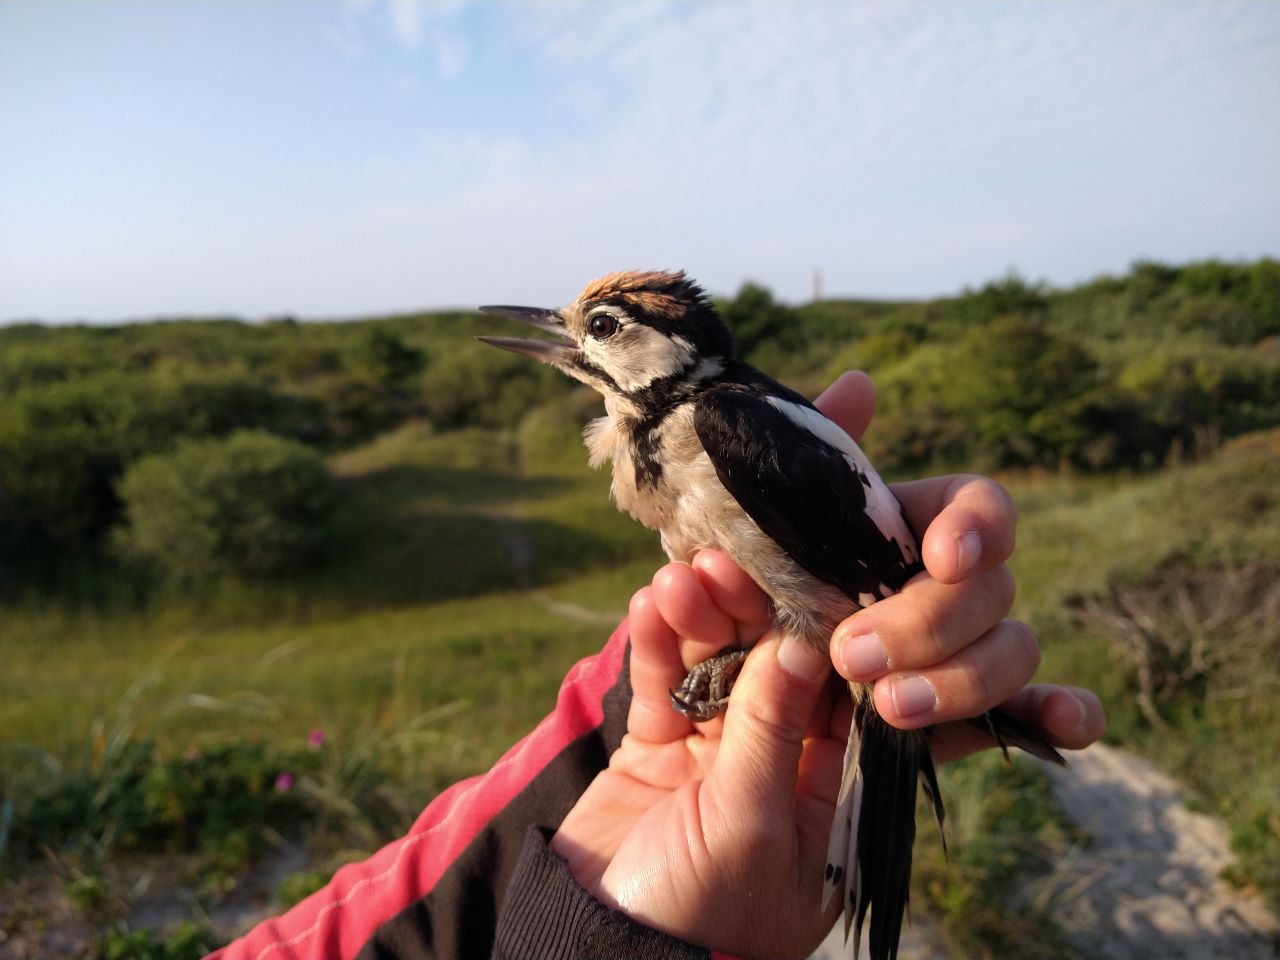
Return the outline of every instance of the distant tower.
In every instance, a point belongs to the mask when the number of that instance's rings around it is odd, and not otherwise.
[[[822,273],[819,268],[815,268],[812,272],[812,302],[819,302],[823,299],[822,280]]]

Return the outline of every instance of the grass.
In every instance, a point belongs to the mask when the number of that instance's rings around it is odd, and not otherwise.
[[[185,748],[189,739],[262,731],[348,728],[378,717],[394,699],[409,713],[455,701],[467,702],[467,752],[481,765],[539,717],[569,664],[599,647],[606,629],[562,616],[526,594],[528,588],[554,584],[554,598],[620,615],[628,595],[660,558],[653,537],[616,513],[606,500],[606,478],[581,467],[521,476],[508,462],[516,450],[514,439],[495,434],[435,436],[409,428],[334,463],[349,492],[339,523],[353,530],[329,565],[306,580],[276,584],[213,584],[200,596],[111,612],[34,605],[5,611],[6,652],[0,727],[4,740],[37,744],[55,753],[67,752],[96,718],[108,714],[143,676],[148,690],[132,707],[138,726],[164,729],[165,747]],[[77,695],[68,699],[67,658],[74,658]]]
[[[559,682],[572,662],[598,649],[634,591],[662,561],[654,536],[615,511],[606,498],[607,477],[588,469],[575,433],[587,411],[572,397],[531,413],[517,431],[435,433],[421,424],[408,425],[332,461],[345,493],[339,548],[322,568],[294,581],[260,584],[211,583],[196,591],[104,608],[29,602],[4,610],[0,699],[0,793],[19,799],[18,823],[29,822],[33,784],[111,783],[109,745],[149,744],[149,770],[229,749],[231,766],[258,755],[263,777],[287,763],[299,773],[291,822],[262,817],[263,830],[298,830],[319,852],[319,865],[301,874],[284,900],[317,883],[338,851],[368,851],[400,831],[434,789],[486,767],[550,708]],[[1181,699],[1170,705],[1171,729],[1156,732],[1133,704],[1133,677],[1114,656],[1112,640],[1081,624],[1080,604],[1179,562],[1198,568],[1280,558],[1280,431],[1240,438],[1211,461],[1152,475],[1095,477],[1041,473],[1006,477],[1021,508],[1017,614],[1037,627],[1045,651],[1042,676],[1099,689],[1109,709],[1112,739],[1150,755],[1193,783],[1207,805],[1227,817],[1243,862],[1235,881],[1254,884],[1279,901],[1280,775],[1267,758],[1280,738],[1280,715],[1260,695],[1204,707]],[[996,955],[1032,940],[1044,943],[1044,911],[1025,902],[1014,912],[991,906],[1015,897],[1028,865],[1050,861],[1074,841],[1048,803],[1043,781],[1033,769],[987,758],[945,772],[955,857],[949,869],[921,842],[918,894],[940,911],[951,946],[968,956]],[[329,750],[322,759],[305,751],[308,731],[326,730]],[[257,855],[254,845],[225,863],[231,873]]]

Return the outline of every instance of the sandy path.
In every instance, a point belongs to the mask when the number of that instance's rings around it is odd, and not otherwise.
[[[1097,745],[1070,757],[1069,770],[1049,769],[1054,794],[1066,817],[1088,831],[1092,840],[1073,861],[1060,866],[1056,913],[1071,940],[1085,956],[1102,960],[1273,960],[1280,955],[1280,922],[1255,893],[1233,889],[1218,877],[1233,860],[1227,827],[1218,819],[1186,809],[1178,782],[1146,761],[1114,747]]]

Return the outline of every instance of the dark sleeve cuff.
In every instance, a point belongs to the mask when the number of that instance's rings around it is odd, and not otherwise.
[[[666,960],[709,960],[711,953],[639,923],[624,914],[605,907],[575,881],[565,860],[548,848],[551,833],[535,826],[527,831],[520,860],[506,892],[497,925],[493,960],[576,960],[580,958]]]

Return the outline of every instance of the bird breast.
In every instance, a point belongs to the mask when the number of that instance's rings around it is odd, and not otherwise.
[[[612,461],[611,493],[618,507],[649,528],[659,532],[664,551],[672,561],[689,563],[698,550],[711,548],[725,550],[771,598],[779,626],[790,635],[808,639],[824,650],[833,626],[859,606],[838,589],[809,574],[756,525],[722,484],[693,427],[693,402],[680,405],[655,424],[648,424],[607,403],[609,414],[590,423],[583,435],[593,467]]]

